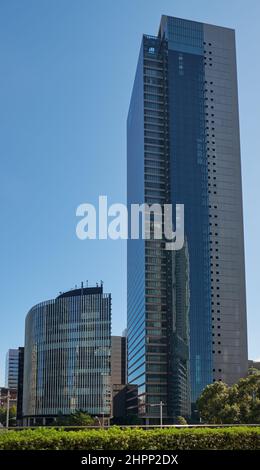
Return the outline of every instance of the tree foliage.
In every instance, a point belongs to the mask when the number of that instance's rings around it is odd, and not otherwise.
[[[93,451],[98,450],[103,450],[107,451],[112,450],[161,450],[163,451],[176,449],[183,450],[200,450],[204,449],[213,450],[253,450],[260,449],[260,427],[249,428],[243,427],[214,429],[204,428],[176,428],[154,429],[145,430],[140,428],[128,429],[121,429],[117,427],[112,427],[108,429],[94,429],[71,431],[49,428],[17,431],[0,431],[0,450],[80,450],[84,451],[89,450]]]
[[[10,407],[9,414],[9,426],[11,427],[15,425],[16,419],[16,405],[15,407],[14,405]],[[0,422],[2,426],[5,426],[6,424],[6,416],[7,412],[6,407],[0,407]]]
[[[187,421],[186,420],[183,416],[177,416],[176,420],[176,424],[181,425],[187,425]]]
[[[254,369],[250,369],[248,377],[239,380],[238,383],[230,387],[224,383],[218,382],[207,386],[202,393],[197,402],[199,412],[203,421],[214,424],[230,424],[234,423],[243,424],[256,424],[260,423],[260,371]]]
[[[55,424],[61,426],[93,426],[97,424],[96,420],[93,418],[88,414],[80,410],[78,410],[73,413],[69,415],[64,415],[60,414],[56,419],[56,420]]]

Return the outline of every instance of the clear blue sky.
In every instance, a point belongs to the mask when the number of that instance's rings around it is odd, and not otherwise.
[[[157,34],[161,13],[236,28],[237,44],[244,199],[249,340],[250,358],[260,358],[259,271],[260,262],[259,239],[260,166],[259,137],[260,112],[259,61],[260,31],[259,27],[260,5],[259,0],[219,0],[214,2],[200,0],[0,0],[0,156],[1,160],[0,187],[1,228],[0,235],[0,274],[1,278],[0,313],[0,384],[3,383],[4,361],[6,350],[23,344],[25,314],[36,302],[55,297],[59,291],[69,289],[87,278],[91,284],[103,279],[105,291],[112,293],[113,320],[113,333],[120,334],[126,323],[126,242],[110,241],[78,241],[75,235],[75,209],[82,202],[96,203],[99,194],[107,194],[110,202],[124,202],[126,195],[126,118],[142,33]]]

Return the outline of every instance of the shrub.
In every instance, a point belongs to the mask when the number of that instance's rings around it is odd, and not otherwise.
[[[186,425],[188,424],[186,419],[182,416],[178,416],[176,419],[176,424],[181,425]]]
[[[260,449],[260,427],[251,428],[247,427],[227,428],[209,429],[211,428],[187,428],[181,429],[171,428],[144,430],[139,428],[129,429],[130,428],[122,429],[115,427],[108,429],[95,429],[89,430],[67,431],[61,429],[45,428],[40,428],[33,430],[12,431],[6,432],[0,432],[0,450],[175,450],[203,449],[222,450],[253,450]]]

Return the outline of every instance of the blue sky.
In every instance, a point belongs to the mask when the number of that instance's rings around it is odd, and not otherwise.
[[[68,289],[88,279],[91,284],[103,279],[105,291],[112,293],[113,320],[113,333],[120,334],[126,323],[126,247],[124,241],[80,241],[75,237],[76,207],[83,202],[97,203],[99,193],[108,195],[108,203],[124,202],[126,195],[126,118],[142,33],[157,34],[161,13],[236,28],[237,47],[245,225],[249,350],[250,358],[260,358],[259,271],[260,262],[258,205],[260,201],[259,175],[260,171],[259,132],[260,115],[259,58],[260,31],[259,27],[260,5],[259,0],[220,0],[213,2],[202,0],[73,0],[0,0],[0,157],[1,161],[0,188],[1,229],[0,234],[0,274],[1,278],[0,313],[0,384],[3,384],[5,355],[8,348],[23,345],[25,315],[32,305],[40,301],[55,297],[60,291]]]

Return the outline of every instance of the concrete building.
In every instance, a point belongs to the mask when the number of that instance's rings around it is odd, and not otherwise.
[[[126,337],[120,336],[112,336],[111,339],[111,384],[126,384]]]
[[[248,363],[248,368],[252,368],[260,370],[260,361],[249,360]]]
[[[126,424],[131,422],[131,416],[137,416],[138,412],[137,407],[137,385],[128,385],[126,381],[127,377],[127,366],[126,362],[127,348],[127,338],[125,333],[124,336],[111,336],[111,373],[112,395],[113,398],[112,403],[112,409],[113,423],[118,424]]]

